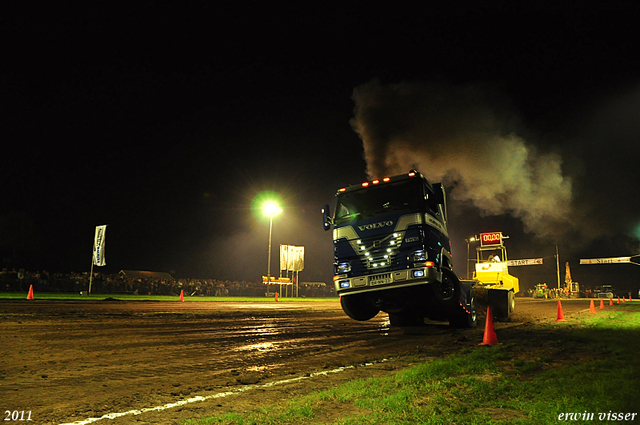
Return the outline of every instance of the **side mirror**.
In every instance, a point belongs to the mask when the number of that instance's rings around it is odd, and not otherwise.
[[[442,205],[443,212],[444,216],[444,221],[446,222],[448,221],[447,212],[447,205],[446,192],[444,188],[441,183],[437,183],[433,185],[433,187],[435,196],[437,203]]]
[[[322,208],[323,220],[324,231],[330,230],[333,221],[331,216],[330,209],[329,205],[325,205],[323,209]]]

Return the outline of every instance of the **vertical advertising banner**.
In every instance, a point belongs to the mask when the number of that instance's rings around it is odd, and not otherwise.
[[[297,272],[304,270],[304,246],[289,246],[289,270]]]
[[[282,245],[281,243],[280,248],[280,270],[288,270],[287,266],[288,264],[288,251],[289,245]]]
[[[94,239],[93,256],[93,264],[99,266],[106,266],[105,251],[105,243],[106,229],[107,225],[102,225],[100,226],[96,226]]]
[[[280,269],[290,271],[302,271],[304,268],[304,246],[280,245]]]

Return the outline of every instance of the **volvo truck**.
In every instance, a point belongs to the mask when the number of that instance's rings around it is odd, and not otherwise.
[[[446,195],[444,187],[439,183],[432,184],[418,171],[413,170],[408,173],[378,179],[344,187],[337,191],[334,215],[327,204],[323,210],[324,230],[333,229],[334,284],[344,312],[354,320],[365,321],[375,317],[380,311],[387,312],[392,326],[422,326],[426,317],[432,320],[447,320],[455,327],[475,327],[477,323],[477,312],[474,290],[471,283],[461,282],[453,271],[453,261],[448,231]]]

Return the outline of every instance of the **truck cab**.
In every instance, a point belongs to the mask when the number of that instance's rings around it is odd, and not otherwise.
[[[335,215],[331,215],[328,204],[323,210],[324,228],[329,231],[333,226],[334,283],[345,314],[356,320],[369,320],[381,311],[388,312],[392,326],[423,325],[425,317],[448,320],[453,324],[463,326],[475,326],[476,318],[474,294],[470,286],[462,284],[454,273],[448,232],[446,194],[441,184],[432,184],[419,172],[413,170],[406,174],[369,181],[339,189],[336,194]]]

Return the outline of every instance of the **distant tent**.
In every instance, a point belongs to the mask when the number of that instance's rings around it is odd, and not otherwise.
[[[163,272],[142,271],[136,270],[122,270],[118,273],[124,277],[141,278],[151,278],[167,280],[175,280],[169,273]]]

